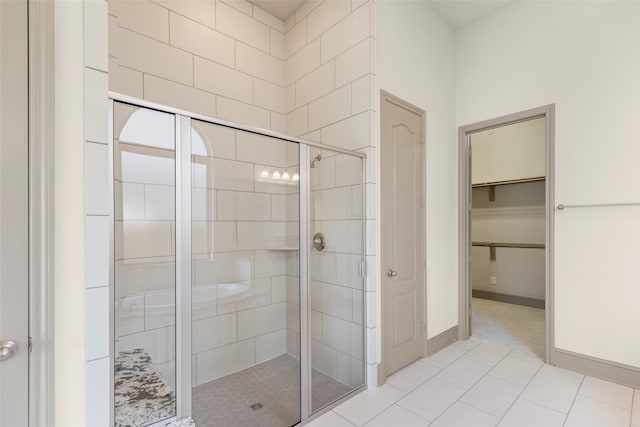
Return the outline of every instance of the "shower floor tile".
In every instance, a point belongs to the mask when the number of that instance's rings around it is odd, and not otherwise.
[[[198,386],[193,389],[193,412],[197,427],[247,427],[251,426],[272,427],[288,427],[300,422],[299,408],[300,404],[300,370],[299,361],[293,357],[285,354],[258,365]],[[313,398],[312,407],[316,409],[337,399],[352,389],[314,369],[312,377]]]

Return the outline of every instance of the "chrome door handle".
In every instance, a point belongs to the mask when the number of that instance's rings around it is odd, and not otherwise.
[[[12,357],[16,353],[18,349],[18,345],[13,341],[8,340],[0,341],[0,361],[6,360]]]
[[[395,277],[397,276],[397,272],[395,270],[391,269],[389,269],[387,273],[388,277]]]

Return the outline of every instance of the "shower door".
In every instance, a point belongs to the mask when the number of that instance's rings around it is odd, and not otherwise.
[[[309,268],[310,290],[310,354],[311,360],[310,383],[310,410],[315,412],[364,384],[365,362],[363,263],[364,256],[363,159],[349,154],[309,147],[309,228],[308,233],[310,241]]]
[[[313,147],[303,141],[271,136],[257,130],[164,110],[161,106],[129,100],[113,103],[114,246],[114,319],[114,426],[165,426],[169,421],[192,417],[198,427],[233,426],[290,427],[364,385],[365,357],[363,266],[364,257],[363,158],[353,153]]]
[[[300,348],[299,329],[300,319],[298,263],[299,241],[299,144],[198,120],[191,120],[192,180],[192,275],[191,300],[192,415],[198,427],[231,426],[289,427],[300,422]]]

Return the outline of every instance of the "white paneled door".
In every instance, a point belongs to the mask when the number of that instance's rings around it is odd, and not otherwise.
[[[424,136],[424,112],[388,95],[383,93],[381,111],[381,183],[382,257],[383,363],[386,374],[390,374],[423,356],[425,335],[424,288],[424,255],[423,246],[424,232],[422,203],[424,179],[422,160],[422,144]]]
[[[28,86],[27,0],[0,1],[0,426],[21,427],[28,425],[28,226]]]

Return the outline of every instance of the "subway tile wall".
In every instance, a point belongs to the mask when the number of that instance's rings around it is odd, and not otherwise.
[[[284,80],[285,68],[284,54],[285,48],[284,22],[246,1],[145,1],[113,0],[109,3],[109,32],[110,90],[206,115],[281,132],[285,132]]]

